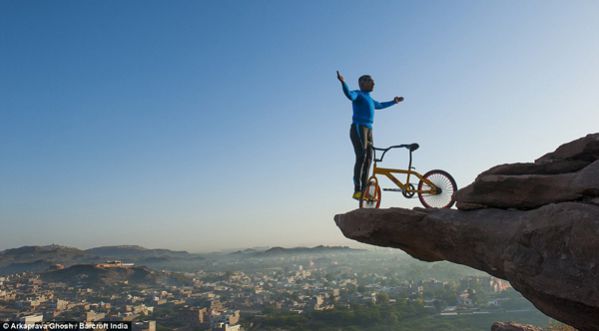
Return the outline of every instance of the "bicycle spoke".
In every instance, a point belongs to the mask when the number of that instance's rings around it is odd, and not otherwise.
[[[419,185],[419,198],[425,207],[440,208],[450,207],[453,203],[453,195],[457,189],[454,181],[446,172],[438,170],[434,170],[425,175],[426,180],[436,187],[437,194],[427,193],[425,191],[432,191],[432,186],[423,181]]]

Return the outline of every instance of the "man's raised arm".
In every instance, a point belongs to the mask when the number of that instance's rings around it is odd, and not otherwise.
[[[348,86],[347,85],[344,80],[344,77],[339,73],[341,72],[337,71],[337,78],[342,84],[342,88],[344,93],[349,100],[353,101],[356,99],[357,95],[358,94],[353,91],[350,91]]]
[[[403,101],[405,99],[402,97],[395,97],[393,100],[381,103],[375,100],[373,100],[375,108],[376,109],[382,109],[387,108],[398,103]]]

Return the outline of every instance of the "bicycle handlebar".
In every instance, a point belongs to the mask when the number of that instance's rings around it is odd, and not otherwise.
[[[373,149],[373,156],[375,161],[378,162],[382,162],[385,154],[390,150],[396,148],[406,148],[409,150],[410,154],[410,158],[413,151],[417,150],[420,146],[416,143],[411,143],[413,144],[406,144],[396,145],[390,146],[386,148],[377,148],[373,146],[370,147]],[[383,151],[383,152],[380,158],[376,158],[376,151]]]

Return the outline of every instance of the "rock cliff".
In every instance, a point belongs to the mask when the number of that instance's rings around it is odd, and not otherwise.
[[[416,258],[426,261],[445,260],[469,266],[507,280],[540,310],[558,320],[582,330],[599,330],[599,134],[592,134],[561,146],[532,163],[504,164],[481,173],[472,184],[457,192],[456,196],[458,209],[360,209],[335,216],[335,222],[346,237],[374,245],[400,248]]]

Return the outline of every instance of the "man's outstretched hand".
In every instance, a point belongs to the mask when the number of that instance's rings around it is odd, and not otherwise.
[[[344,82],[344,78],[337,69],[337,78],[340,82]]]
[[[397,95],[394,99],[394,102],[397,103],[402,102],[404,99],[404,97],[397,97]]]

